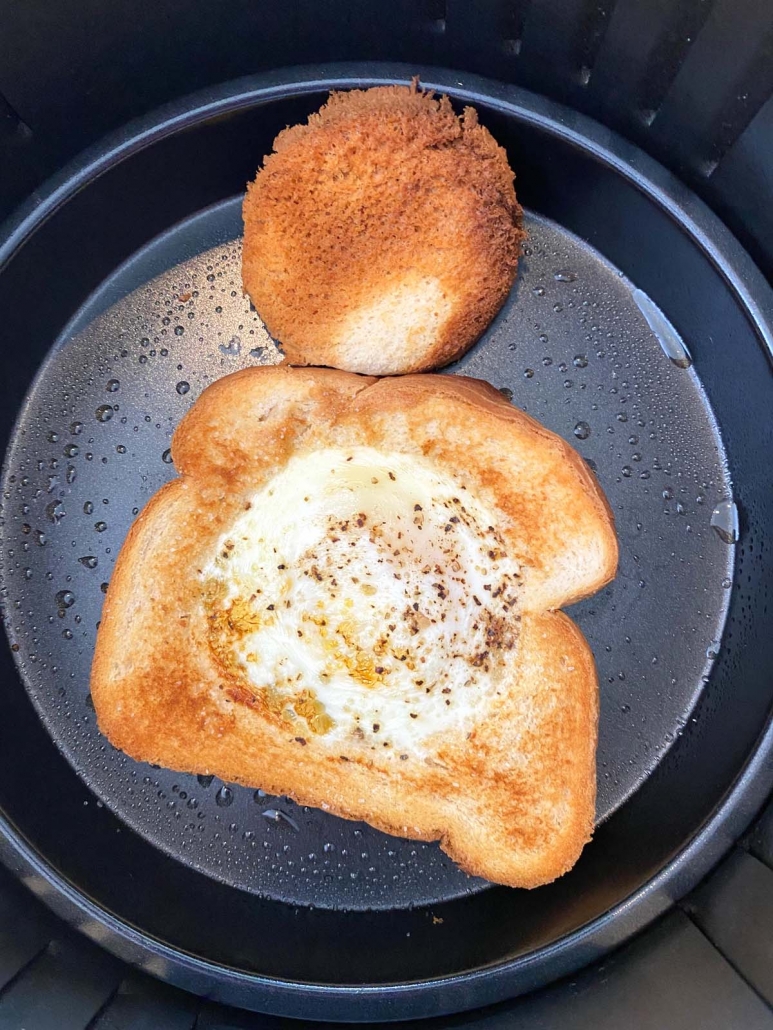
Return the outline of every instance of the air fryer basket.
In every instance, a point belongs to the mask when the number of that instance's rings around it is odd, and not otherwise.
[[[55,48],[33,33],[42,74],[8,62],[1,202],[6,208],[80,147],[143,108],[256,66],[364,56],[409,58],[414,65],[316,67],[241,80],[166,108],[114,136],[62,171],[9,224],[0,251],[4,442],[3,605],[12,651],[2,650],[0,777],[3,859],[58,912],[109,950],[180,987],[247,1008],[315,1019],[402,1019],[473,1007],[533,989],[601,955],[650,922],[693,886],[731,845],[771,788],[771,662],[769,544],[773,515],[771,291],[735,240],[691,193],[633,146],[570,110],[496,82],[419,65],[419,58],[518,81],[601,117],[671,165],[719,209],[765,268],[769,211],[756,188],[764,165],[767,82],[765,11],[750,8],[743,32],[723,5],[619,3],[613,9],[536,2],[372,6],[335,25],[319,10],[273,12],[269,24],[237,2],[228,28],[208,29],[204,61],[193,61],[201,12],[193,8],[172,22],[178,60],[126,92],[105,85],[132,83],[135,65],[156,69],[151,41],[169,5],[161,4],[137,27],[112,10],[109,28],[97,19],[91,58],[72,55],[79,22],[63,13]],[[614,506],[624,553],[615,587],[573,613],[593,642],[601,673],[600,827],[576,869],[556,885],[526,894],[469,882],[431,846],[414,846],[221,784],[200,782],[122,760],[97,739],[88,697],[89,651],[109,569],[136,507],[173,472],[164,458],[171,427],[209,379],[272,358],[271,344],[241,298],[238,277],[238,195],[277,131],[317,107],[330,89],[405,79],[417,72],[461,104],[471,102],[508,150],[532,236],[518,285],[493,329],[453,372],[483,376],[575,444],[596,470]],[[0,1000],[0,1024],[23,990],[25,975]],[[704,930],[705,909],[705,893],[685,908]],[[10,19],[20,29],[35,13],[31,5]],[[57,110],[68,112],[67,133],[56,134]],[[748,1003],[743,1026],[763,1017]],[[264,811],[282,811],[291,821],[265,819]],[[90,76],[101,88],[82,95]]]
[[[576,444],[596,468],[616,510],[624,553],[616,586],[575,613],[594,644],[602,676],[601,824],[576,869],[554,885],[529,893],[467,882],[430,846],[416,847],[275,802],[128,763],[98,742],[86,691],[89,649],[109,568],[136,506],[172,472],[164,458],[172,425],[210,377],[271,357],[270,343],[238,294],[238,195],[277,131],[318,107],[328,89],[406,80],[417,68],[311,69],[245,81],[185,102],[135,126],[69,168],[10,230],[0,282],[5,335],[24,351],[5,346],[3,430],[11,442],[5,469],[4,590],[12,653],[5,650],[0,795],[6,861],[50,884],[46,900],[68,918],[88,925],[104,946],[184,987],[249,1008],[315,1018],[403,1018],[474,1007],[530,989],[582,964],[643,926],[695,883],[739,833],[770,786],[771,651],[763,548],[773,520],[773,451],[764,445],[772,402],[769,289],[734,240],[696,199],[637,150],[576,115],[511,87],[423,68],[421,80],[475,106],[511,156],[532,235],[517,292],[491,330],[455,371],[483,375]],[[291,822],[275,826],[260,813],[282,805]],[[255,840],[277,855],[269,863],[255,857]],[[43,362],[15,428],[12,420]]]

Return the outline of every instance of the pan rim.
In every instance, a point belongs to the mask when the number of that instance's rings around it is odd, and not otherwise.
[[[247,1005],[247,994],[261,988],[261,1010],[290,1016],[313,1010],[316,1018],[352,1020],[366,1018],[375,997],[389,1009],[379,1018],[398,1019],[441,1014],[497,1001],[570,972],[644,928],[698,882],[732,845],[765,799],[773,782],[773,720],[769,719],[738,778],[700,830],[659,872],[621,903],[576,931],[534,952],[475,970],[425,980],[373,985],[334,985],[305,983],[252,974],[198,958],[140,931],[85,896],[41,856],[0,813],[0,858],[54,911],[118,956],[184,988],[208,993],[209,998]],[[677,222],[728,283],[773,363],[773,293],[747,253],[711,210],[663,167],[634,146],[592,120],[517,87],[428,67],[421,76],[423,86],[447,91],[460,101],[479,102],[537,127],[587,153],[622,176]],[[186,97],[122,128],[75,159],[45,185],[0,230],[0,270],[45,221],[81,189],[124,160],[169,135],[212,118],[286,96],[407,81],[417,70],[411,66],[390,64],[333,64],[325,66],[289,69],[238,80]],[[223,994],[224,979],[232,992]]]

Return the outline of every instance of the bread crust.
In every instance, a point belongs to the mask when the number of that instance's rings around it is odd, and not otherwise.
[[[327,104],[306,123],[282,131],[246,194],[243,210],[245,228],[242,272],[244,286],[271,334],[279,340],[290,363],[331,366],[359,373],[387,375],[436,369],[460,357],[483,332],[505,300],[515,278],[522,239],[521,216],[506,155],[469,106],[457,117],[448,98],[421,91],[412,84],[332,94]],[[378,326],[392,318],[388,340],[378,339]]]
[[[100,728],[113,744],[137,759],[263,789],[411,839],[434,840],[468,872],[511,886],[532,887],[554,879],[572,866],[593,830],[598,693],[593,657],[581,633],[565,615],[551,609],[594,591],[615,574],[617,547],[611,514],[596,481],[572,449],[481,382],[454,377],[420,376],[378,381],[337,371],[280,367],[249,368],[210,386],[180,424],[171,448],[180,476],[157,493],[139,515],[121,551],[107,595],[93,663],[91,688]],[[518,545],[524,576],[519,635],[505,686],[477,720],[468,736],[447,734],[433,742],[433,761],[398,761],[346,745],[333,753],[321,737],[300,741],[289,727],[239,699],[212,655],[198,574],[221,534],[244,509],[246,501],[295,454],[330,445],[361,444],[425,456],[495,504],[509,550]],[[574,563],[574,578],[554,574],[568,553]],[[593,562],[580,562],[581,552],[595,555]]]

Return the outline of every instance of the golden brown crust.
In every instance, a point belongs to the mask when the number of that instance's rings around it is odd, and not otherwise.
[[[470,107],[458,118],[447,98],[419,91],[415,83],[410,87],[393,86],[334,94],[317,115],[280,133],[244,200],[243,284],[271,333],[281,342],[292,364],[328,365],[362,373],[391,374],[439,368],[460,356],[480,336],[506,298],[515,277],[523,233],[508,159]],[[389,297],[398,299],[394,347],[369,338],[367,329],[352,330],[352,320]],[[415,299],[430,296],[429,307],[421,313]],[[410,344],[401,347],[396,340],[401,333]]]
[[[561,613],[540,611],[537,600],[591,592],[610,574],[616,550],[611,520],[598,486],[562,442],[505,402],[484,384],[458,378],[422,376],[376,381],[334,371],[266,367],[235,374],[209,387],[179,427],[173,442],[173,455],[184,474],[161,490],[142,511],[122,548],[107,596],[92,669],[92,692],[101,730],[130,756],[188,772],[210,774],[295,799],[403,836],[440,841],[443,848],[469,872],[515,886],[531,887],[551,880],[570,868],[593,830],[597,688],[592,656],[579,630]],[[397,763],[351,750],[334,755],[316,738],[300,744],[292,731],[237,697],[212,654],[197,572],[207,560],[216,541],[259,487],[295,452],[356,441],[384,449],[420,453],[496,501],[512,545],[522,532],[549,549],[529,571],[518,641],[506,688],[466,740],[452,735],[436,742],[432,764],[417,758]],[[586,548],[594,532],[599,560],[593,567],[579,567],[561,593],[551,567],[551,534],[539,536],[543,523],[563,524],[565,550],[572,549],[575,531]],[[467,451],[434,430],[441,419],[444,432],[467,433]],[[566,492],[572,483],[574,517],[566,521]],[[508,483],[505,466],[517,471],[518,484]],[[528,479],[539,482],[531,497]]]
[[[513,405],[487,383],[462,376],[418,375],[378,380],[355,398],[346,417],[338,420],[339,434],[349,425],[356,435],[365,422],[373,433],[408,451],[413,449],[466,476],[474,486],[505,514],[510,553],[527,567],[521,604],[530,610],[556,609],[596,592],[614,577],[619,556],[612,512],[598,482],[579,454],[565,441]]]

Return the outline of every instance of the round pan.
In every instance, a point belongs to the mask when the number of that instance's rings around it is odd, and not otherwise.
[[[595,649],[601,689],[598,828],[575,870],[553,885],[530,892],[493,887],[460,873],[434,846],[407,842],[243,789],[138,765],[111,749],[95,730],[87,675],[103,588],[134,511],[175,472],[164,457],[173,426],[209,381],[239,367],[276,360],[275,349],[241,294],[239,279],[239,195],[278,131],[320,107],[329,89],[407,80],[417,69],[339,67],[241,81],[136,124],[70,168],[9,227],[0,254],[0,308],[3,312],[4,531],[1,551],[5,618],[11,646],[1,654],[0,769],[1,855],[57,910],[116,953],[187,989],[245,1007],[306,1018],[385,1020],[437,1014],[491,1003],[567,973],[640,929],[697,881],[741,831],[770,787],[772,641],[763,548],[773,526],[770,291],[738,244],[697,200],[641,153],[584,118],[510,87],[428,71],[421,81],[475,107],[510,156],[531,236],[513,295],[485,337],[451,372],[484,377],[578,448],[596,471],[615,511],[621,546],[621,568],[614,585],[571,611]]]

